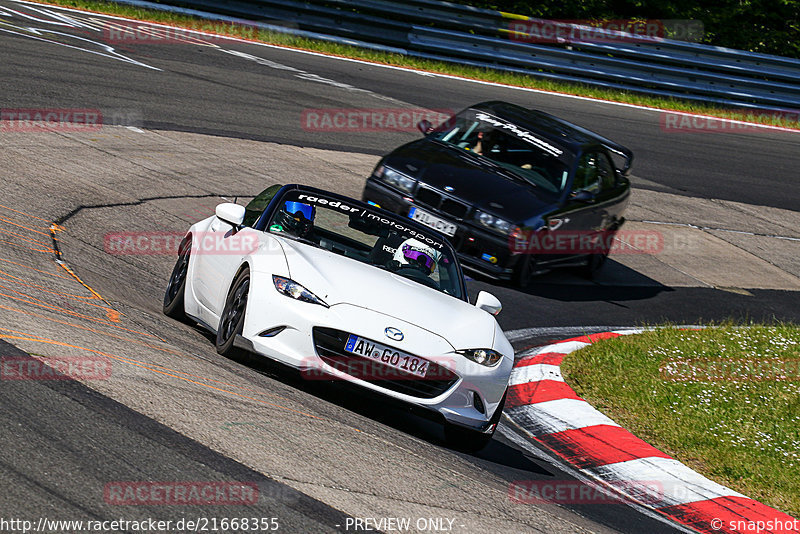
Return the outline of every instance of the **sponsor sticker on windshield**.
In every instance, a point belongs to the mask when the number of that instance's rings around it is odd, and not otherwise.
[[[349,214],[351,218],[358,217],[366,223],[379,224],[412,237],[428,245],[438,249],[442,249],[446,246],[434,237],[425,234],[412,227],[408,226],[386,216],[363,208],[351,206],[340,200],[302,193],[296,196],[296,202],[306,203],[318,206],[322,206]],[[292,195],[288,195],[283,198],[287,201],[292,201]]]
[[[484,112],[479,112],[475,115],[477,120],[491,124],[494,127],[508,132],[522,140],[534,145],[543,150],[557,157],[563,155],[563,150],[534,135],[533,133],[522,128],[515,124],[503,120]]]

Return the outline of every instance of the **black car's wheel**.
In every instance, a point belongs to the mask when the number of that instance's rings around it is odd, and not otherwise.
[[[187,319],[184,307],[185,288],[191,250],[191,240],[187,240],[182,243],[179,249],[179,255],[171,275],[165,292],[162,311],[166,315],[175,319],[184,321]]]
[[[580,269],[580,274],[592,281],[606,263],[610,251],[610,247],[604,247],[600,252],[588,256],[586,265]],[[612,240],[616,233],[619,227],[615,227],[603,232],[603,236],[606,242],[610,243],[609,236]]]
[[[250,282],[249,269],[244,269],[236,278],[227,297],[217,330],[216,343],[216,349],[219,354],[236,359],[243,357],[245,351],[234,346],[236,335],[241,334],[244,325]]]
[[[531,255],[526,255],[521,258],[513,272],[512,279],[512,283],[516,286],[522,289],[530,288],[535,271],[536,263],[535,258]]]
[[[591,254],[588,258],[587,264],[582,269],[582,275],[591,280],[596,276],[605,264],[608,257],[608,253]]]
[[[507,392],[502,398],[490,421],[491,428],[491,432],[487,433],[482,433],[449,423],[445,423],[444,427],[445,439],[448,445],[453,448],[460,451],[472,453],[477,452],[486,447],[491,440],[502,415],[506,399]]]

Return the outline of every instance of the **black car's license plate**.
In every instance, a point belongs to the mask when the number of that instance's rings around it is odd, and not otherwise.
[[[416,207],[412,207],[409,212],[409,217],[448,236],[454,236],[458,227],[451,222],[447,221]]]

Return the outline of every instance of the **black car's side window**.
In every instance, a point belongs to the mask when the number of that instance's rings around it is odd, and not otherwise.
[[[573,192],[586,191],[597,194],[600,190],[600,184],[597,161],[598,153],[586,153],[581,158],[576,173],[575,179],[573,183]]]
[[[573,185],[573,192],[586,191],[596,194],[602,191],[613,188],[616,180],[614,170],[607,156],[600,152],[593,152],[584,154],[580,160]]]
[[[598,153],[596,161],[597,163],[597,170],[602,190],[606,190],[614,188],[616,184],[616,177],[614,169],[607,155],[602,153]]]

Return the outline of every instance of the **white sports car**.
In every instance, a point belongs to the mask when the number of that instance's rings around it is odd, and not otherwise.
[[[501,308],[500,302],[487,292],[478,293],[475,305],[469,304],[464,279],[453,248],[441,234],[415,221],[347,197],[300,185],[273,186],[262,192],[245,207],[231,203],[218,204],[215,215],[193,225],[184,239],[164,297],[164,313],[174,318],[194,320],[216,334],[216,351],[229,357],[243,350],[282,362],[303,371],[305,377],[344,380],[440,416],[448,442],[459,449],[478,450],[490,440],[501,414],[513,361],[513,349],[494,318]]]

